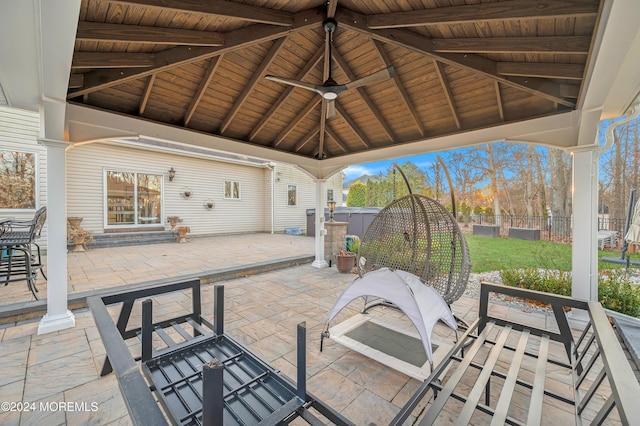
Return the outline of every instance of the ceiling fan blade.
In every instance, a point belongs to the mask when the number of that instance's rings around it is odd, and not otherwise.
[[[313,91],[318,93],[317,87],[312,84],[299,81],[285,78],[278,77],[271,75],[266,75],[265,78],[272,81],[297,87],[304,89]]]
[[[345,84],[347,90],[355,88],[360,87],[367,84],[379,82],[395,77],[395,72],[393,66],[389,66],[389,67],[373,73],[369,75],[353,81],[349,83]]]
[[[336,114],[336,110],[335,99],[331,99],[333,100],[328,100],[326,101],[327,105],[326,112],[326,119],[328,119],[333,118]]]

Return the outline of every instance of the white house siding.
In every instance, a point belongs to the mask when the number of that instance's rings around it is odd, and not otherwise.
[[[100,233],[104,228],[104,169],[164,175],[164,211],[162,215],[165,222],[167,216],[177,215],[183,219],[181,225],[189,226],[193,235],[270,231],[270,223],[265,222],[265,212],[269,198],[265,199],[270,171],[266,168],[231,163],[173,153],[159,152],[102,143],[95,143],[75,147],[67,151],[67,215],[84,217],[82,224],[83,228]],[[224,180],[240,181],[241,185],[241,200],[224,200]],[[179,195],[183,188],[190,188],[194,193],[188,200]],[[167,172],[172,166],[176,171],[175,179],[170,183]],[[203,204],[208,199],[213,200],[216,206],[208,211]]]
[[[36,209],[46,205],[46,147],[37,143],[37,139],[39,135],[40,122],[38,113],[4,106],[0,106],[0,149],[5,150],[13,150],[36,153],[37,161],[36,179],[37,179],[36,187],[37,201]],[[10,209],[0,209],[0,217],[11,217],[20,220],[27,220],[32,219],[35,211],[18,211]],[[46,240],[47,228],[46,223],[42,233],[42,238],[39,244],[42,248],[46,248]]]
[[[276,178],[274,196],[274,201],[276,213],[275,222],[275,228],[276,232],[282,232],[284,228],[293,227],[299,227],[306,232],[307,224],[306,210],[315,207],[315,193],[316,189],[314,181],[307,175],[293,166],[277,164],[276,169]],[[340,196],[342,189],[342,173],[337,173],[325,182],[325,191],[333,188],[334,198],[338,205],[342,205],[342,201]],[[298,201],[297,206],[288,206],[287,189],[289,184],[297,185],[297,191]]]

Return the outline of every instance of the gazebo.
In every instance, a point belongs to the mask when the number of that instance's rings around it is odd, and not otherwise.
[[[49,308],[40,325],[42,334],[74,325],[74,316],[67,308],[65,205],[65,148],[102,140],[150,140],[228,152],[298,165],[316,181],[316,211],[324,209],[324,181],[348,165],[498,141],[538,144],[565,149],[573,153],[573,265],[573,297],[593,300],[597,295],[597,163],[595,153],[599,120],[628,115],[640,90],[640,3],[635,0],[534,0],[415,2],[337,0],[172,2],[152,0],[26,0],[17,2],[4,0],[0,20],[0,83],[9,107],[41,111],[41,141],[47,148]],[[325,267],[322,215],[316,214],[316,267]]]

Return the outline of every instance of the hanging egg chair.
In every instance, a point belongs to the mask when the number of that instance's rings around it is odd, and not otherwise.
[[[425,284],[434,288],[449,305],[458,299],[465,292],[471,266],[467,243],[453,214],[437,201],[425,196],[412,193],[391,203],[381,210],[367,229],[361,241],[357,257],[358,274],[362,277],[365,273],[385,267],[394,270],[402,270],[418,276]],[[409,184],[402,170],[398,167],[410,190]],[[452,202],[455,207],[455,201],[452,195]]]

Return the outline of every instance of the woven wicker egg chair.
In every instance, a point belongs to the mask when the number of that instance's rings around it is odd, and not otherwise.
[[[455,218],[445,207],[435,200],[422,195],[410,194],[393,202],[381,210],[366,230],[360,244],[356,262],[359,275],[384,267],[406,271],[420,277],[425,284],[433,287],[449,305],[458,299],[465,291],[471,267],[467,243]]]

